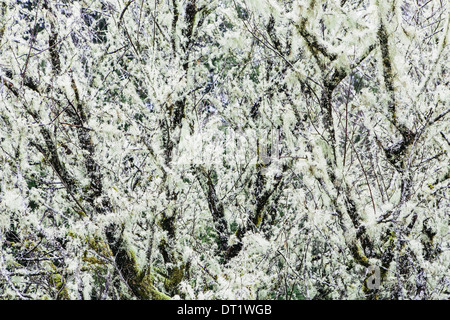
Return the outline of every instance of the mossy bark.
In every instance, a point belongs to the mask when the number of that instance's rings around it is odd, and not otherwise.
[[[117,267],[130,289],[137,298],[144,300],[168,300],[171,298],[163,293],[158,291],[153,284],[153,280],[151,274],[148,270],[144,271],[139,270],[135,256],[127,249],[121,236],[116,235],[118,227],[114,225],[110,225],[106,231],[106,236]]]

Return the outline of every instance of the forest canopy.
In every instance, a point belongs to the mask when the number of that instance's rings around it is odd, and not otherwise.
[[[440,0],[94,0],[0,0],[0,299],[450,299],[449,112],[449,2]]]

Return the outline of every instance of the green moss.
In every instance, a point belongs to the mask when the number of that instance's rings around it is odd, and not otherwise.
[[[56,290],[57,294],[57,299],[60,300],[67,300],[69,299],[69,295],[66,287],[66,283],[64,278],[61,274],[57,272],[57,268],[56,267],[53,263],[49,262],[49,265],[52,270],[56,272],[50,276],[50,281]]]
[[[170,300],[171,298],[167,295],[159,291],[154,287],[153,283],[154,279],[153,275],[149,272],[144,271],[138,275],[138,281],[134,284],[136,293],[142,298],[153,300]]]
[[[88,257],[86,256],[81,259],[85,262],[87,262],[94,265],[104,265],[105,263],[105,262],[101,260],[91,256]]]
[[[261,224],[263,217],[263,215],[261,211],[257,216],[255,220],[255,226],[257,227]]]
[[[369,261],[368,259],[361,248],[358,244],[356,244],[350,248],[353,257],[357,263],[366,267],[369,267]]]
[[[177,267],[171,268],[169,271],[169,275],[165,282],[164,282],[166,290],[169,292],[173,292],[177,289],[179,284],[180,284],[184,277],[184,272],[185,266],[183,265],[179,267]]]

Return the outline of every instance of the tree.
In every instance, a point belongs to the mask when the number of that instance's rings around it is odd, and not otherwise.
[[[226,299],[448,299],[449,283],[448,121],[448,4],[441,1],[274,1],[232,0],[80,1],[1,1],[0,38],[0,123],[1,200],[0,237],[0,293],[3,299]]]

